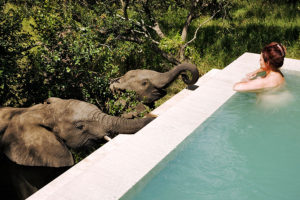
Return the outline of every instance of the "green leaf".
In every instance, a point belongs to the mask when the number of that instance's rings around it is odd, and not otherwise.
[[[66,67],[66,71],[68,74],[71,70],[69,67]]]

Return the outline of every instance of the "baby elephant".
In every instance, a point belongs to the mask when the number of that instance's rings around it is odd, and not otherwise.
[[[65,100],[58,98],[49,98],[44,104],[40,104],[27,108],[16,108],[6,107],[0,108],[0,148],[2,152],[2,156],[7,158],[9,165],[16,165],[23,169],[18,172],[13,172],[18,181],[14,181],[15,186],[19,192],[20,199],[24,199],[43,186],[40,180],[36,180],[31,177],[27,178],[27,174],[34,168],[40,167],[43,170],[53,171],[53,168],[60,169],[56,171],[57,176],[62,172],[57,172],[74,164],[74,160],[69,149],[75,149],[81,147],[87,146],[93,141],[100,139],[109,133],[128,134],[133,134],[150,122],[154,118],[126,119],[107,115],[100,110],[94,105],[82,101],[74,100]],[[13,167],[8,168],[13,169]]]
[[[192,85],[196,83],[199,77],[199,73],[197,68],[195,65],[188,63],[184,63],[174,67],[174,68],[169,71],[164,73],[157,72],[152,70],[133,70],[129,71],[123,76],[119,78],[112,80],[110,86],[110,90],[114,92],[118,92],[122,91],[129,90],[135,91],[138,96],[140,101],[141,100],[145,102],[143,103],[150,104],[157,100],[163,97],[166,93],[165,89],[181,74],[184,82],[189,85]],[[184,73],[186,72],[190,72],[192,76],[191,79]]]

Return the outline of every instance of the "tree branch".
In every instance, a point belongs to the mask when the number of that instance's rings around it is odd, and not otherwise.
[[[145,0],[147,1],[143,2],[143,7],[146,14],[151,23],[153,23],[153,26],[147,26],[152,29],[153,29],[160,38],[164,38],[165,36],[163,32],[161,30],[159,24],[155,18],[152,14],[149,8],[148,1],[149,0]]]
[[[180,63],[180,61],[175,58],[171,55],[163,51],[156,45],[152,45],[154,50],[159,53],[167,60],[171,63],[175,65],[181,64]]]
[[[165,52],[158,47],[158,44],[160,43],[155,43],[153,41],[151,46],[153,50],[161,55],[162,55],[162,57],[169,61],[171,63],[175,65],[181,64],[180,63],[180,61],[175,58],[171,55]],[[139,38],[132,37],[128,36],[119,36],[115,39],[127,40],[126,41],[134,42],[138,44],[142,44],[146,41],[144,41]]]
[[[126,36],[120,35],[116,37],[116,39],[128,41],[137,43],[138,44],[143,44],[144,42],[144,41],[138,38],[133,37],[129,36]]]
[[[187,36],[188,28],[192,21],[193,17],[191,12],[190,12],[187,17],[187,19],[184,26],[182,30],[181,39],[183,41],[185,41]]]
[[[120,0],[122,6],[122,10],[125,20],[128,20],[128,16],[127,9],[129,4],[129,0]]]
[[[163,32],[161,30],[158,22],[155,22],[153,27],[151,27],[158,35],[160,38],[165,38],[165,36]]]
[[[134,32],[138,33],[143,35],[151,41],[156,44],[159,44],[159,42],[153,39],[151,35],[148,31],[146,27],[152,28],[152,27],[145,25],[143,20],[141,20],[141,22],[136,21],[129,18],[128,20],[132,22],[137,26],[143,30],[141,31],[132,29],[131,31]],[[124,20],[125,20],[125,18],[119,15],[116,15],[119,17]]]
[[[218,12],[220,12],[220,10],[219,10],[215,12],[210,18],[206,20],[198,26],[194,34],[194,36],[191,40],[186,43],[185,44],[183,47],[186,48],[186,46],[187,46],[196,39],[197,35],[198,32],[201,27],[213,19]]]
[[[212,20],[219,11],[220,13],[220,10],[219,10],[217,11],[213,14],[213,15],[198,26],[194,34],[194,36],[191,40],[187,42],[181,47],[179,55],[180,55],[180,60],[184,60],[185,58],[184,53],[187,46],[194,41],[197,37],[198,32],[201,27],[205,24]]]
[[[188,15],[186,21],[182,30],[181,39],[183,42],[186,41],[187,36],[188,28],[190,25],[192,21],[195,17],[195,10],[199,2],[199,0],[198,0],[194,1],[194,2],[191,7]]]
[[[154,51],[160,54],[160,55],[171,63],[176,65],[180,64],[180,62],[170,54],[167,53],[160,49],[158,45],[159,45],[159,41],[154,40],[149,32],[147,28],[149,28],[155,31],[155,32],[159,37],[160,38],[164,38],[165,36],[163,32],[161,30],[158,22],[154,19],[148,6],[148,0],[144,0],[143,3],[144,12],[145,12],[151,23],[153,23],[153,26],[146,25],[143,20],[139,22],[135,20],[118,15],[115,15],[118,17],[124,20],[132,21],[135,26],[139,27],[140,30],[135,29],[131,29],[132,36],[128,36],[120,35],[116,39],[120,39],[133,42],[140,44],[143,44],[145,41],[139,37],[136,37],[137,34],[142,35],[150,41],[151,41],[151,45]]]

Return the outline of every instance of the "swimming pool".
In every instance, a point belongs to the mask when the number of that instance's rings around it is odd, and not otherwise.
[[[214,200],[237,199],[273,199],[286,199],[291,200],[300,198],[300,160],[299,156],[300,150],[300,110],[300,73],[285,71],[287,83],[285,92],[281,91],[279,95],[289,93],[288,103],[282,104],[275,102],[258,101],[255,94],[243,93],[237,93],[232,97],[202,124],[182,143],[124,196],[122,200],[133,199],[210,199]]]
[[[185,144],[189,146],[188,141],[192,139],[184,140],[201,124],[209,120],[213,119],[212,114],[218,109],[232,97],[235,93],[232,89],[232,85],[243,78],[247,72],[254,71],[259,65],[259,61],[260,55],[246,52],[222,70],[218,70],[212,73],[212,70],[199,79],[197,83],[199,87],[193,91],[189,91],[188,95],[179,101],[177,97],[170,100],[175,99],[176,103],[169,107],[169,101],[163,104],[164,108],[159,110],[157,114],[159,117],[150,123],[136,134],[132,135],[119,135],[111,141],[100,148],[27,199],[31,200],[66,199],[78,200],[85,199],[95,199],[112,200],[119,199],[126,194],[124,198],[129,196],[139,190],[150,181],[153,176],[157,175],[165,165],[162,163],[169,164],[168,160],[172,161]],[[285,58],[283,69],[287,70],[300,71],[300,60]],[[260,98],[260,104],[271,109],[276,101],[272,102],[272,106],[268,104],[262,103],[271,98],[272,94]],[[280,101],[289,95],[280,95]],[[128,192],[132,187],[134,192]],[[187,141],[180,145],[183,140]]]

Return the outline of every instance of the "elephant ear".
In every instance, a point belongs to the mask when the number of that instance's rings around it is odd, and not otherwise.
[[[19,116],[13,119],[7,128],[2,138],[3,151],[6,156],[12,161],[20,165],[33,166],[59,167],[70,166],[74,164],[74,161],[71,153],[65,145],[54,134],[50,129],[40,124],[36,124],[31,122],[30,118],[25,119]]]

